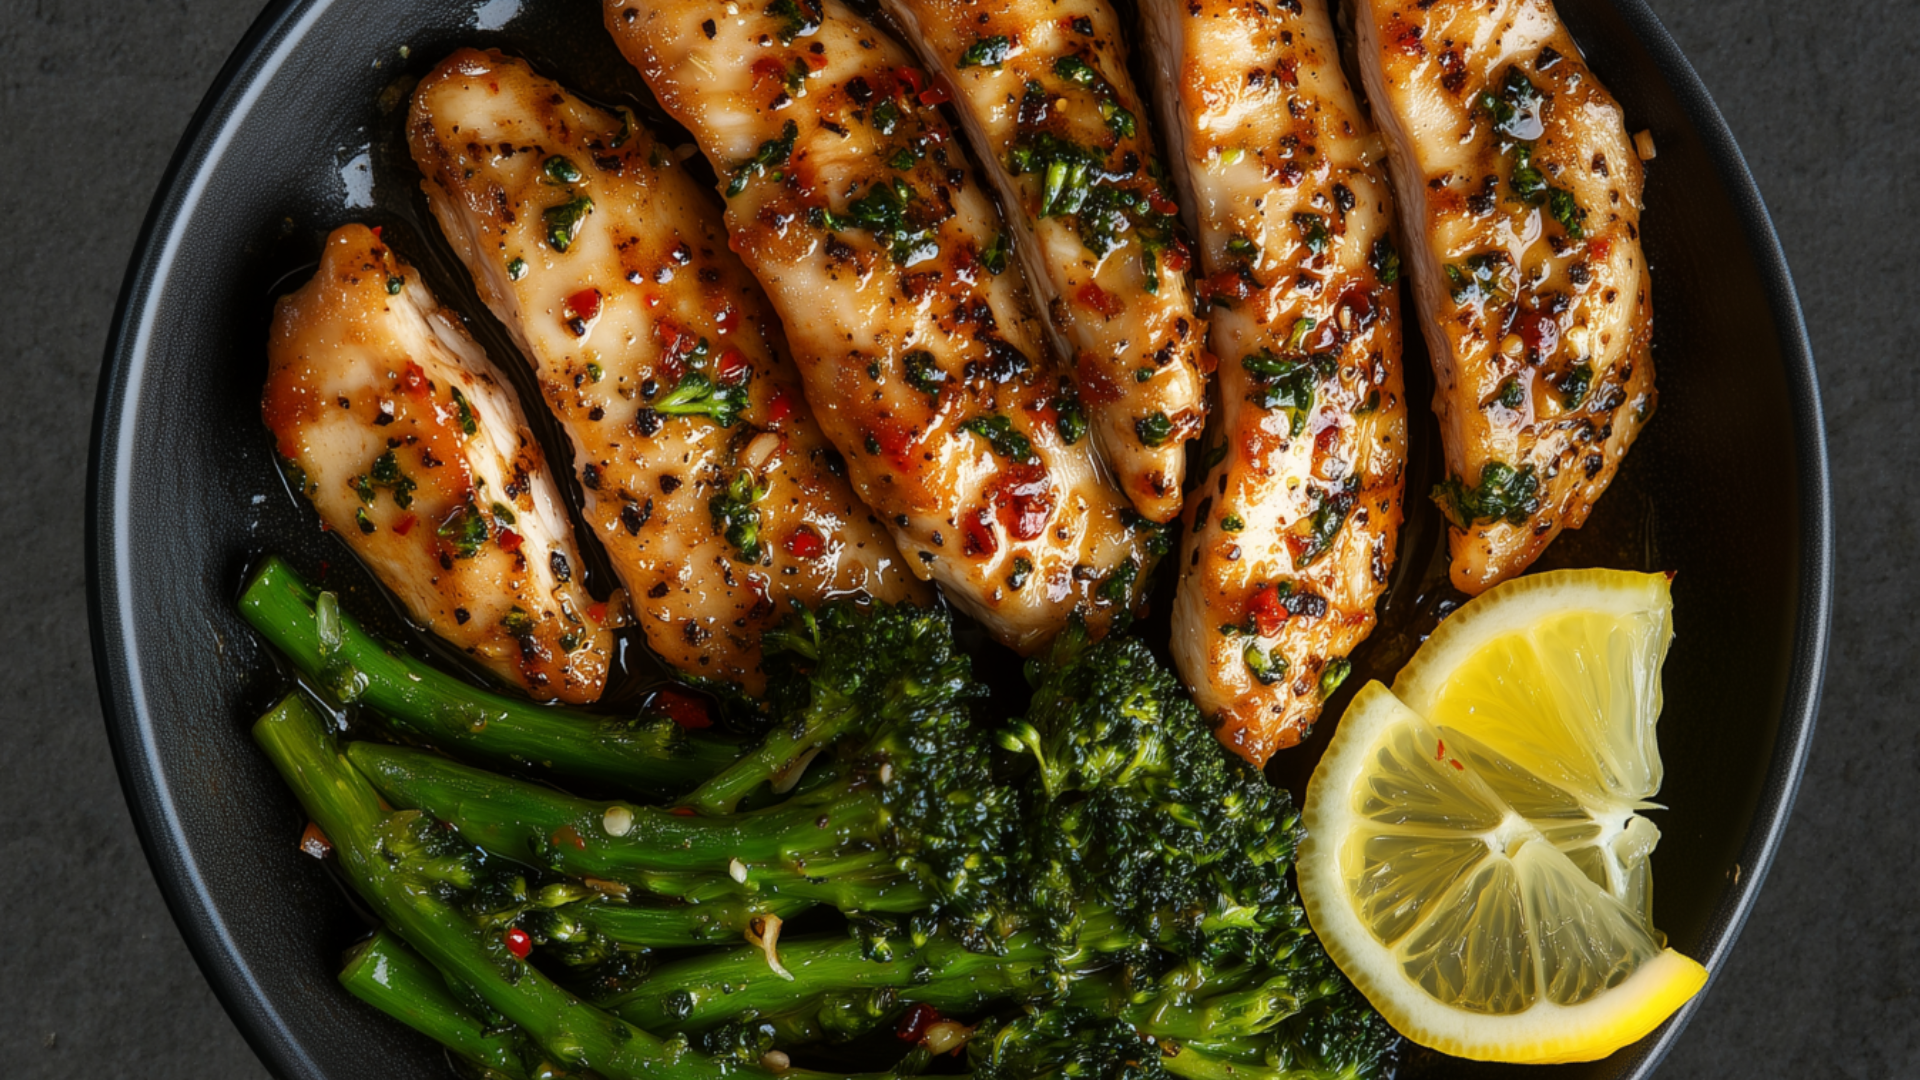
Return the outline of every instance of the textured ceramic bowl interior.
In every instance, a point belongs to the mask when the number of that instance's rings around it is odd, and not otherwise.
[[[251,719],[284,684],[231,605],[245,564],[264,550],[285,552],[395,634],[405,632],[356,565],[279,482],[257,408],[271,300],[305,279],[327,230],[351,219],[377,224],[445,300],[463,308],[505,369],[525,372],[426,223],[398,125],[411,82],[458,44],[505,47],[590,97],[659,116],[604,34],[588,0],[353,0],[275,3],[242,41],[180,146],[130,267],[100,386],[88,537],[98,675],[123,782],[160,885],[210,982],[267,1065],[283,1077],[341,1080],[448,1075],[439,1050],[346,996],[333,981],[340,951],[364,932],[364,920],[320,865],[294,851],[300,813],[245,733]],[[1731,945],[1776,843],[1810,737],[1826,640],[1830,522],[1818,400],[1797,306],[1760,199],[1716,112],[1669,38],[1639,0],[1559,0],[1593,65],[1660,149],[1650,171],[1645,234],[1653,275],[1660,410],[1588,529],[1556,543],[1547,564],[1675,569],[1678,637],[1666,669],[1664,838],[1655,857],[1656,919],[1677,947],[1717,968]],[[1441,526],[1413,491],[1401,571],[1359,673],[1389,675],[1446,597],[1435,590]],[[1643,1077],[1684,1023],[1686,1016],[1606,1062],[1528,1072],[1542,1079]],[[1406,1076],[1493,1076],[1505,1071],[1414,1055]],[[1298,787],[1330,725],[1282,761],[1275,778]],[[1426,435],[1415,442],[1431,460],[1431,422],[1416,408]]]

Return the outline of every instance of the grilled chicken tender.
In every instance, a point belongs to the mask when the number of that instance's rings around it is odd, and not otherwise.
[[[1401,522],[1407,441],[1391,196],[1378,143],[1345,83],[1325,0],[1263,6],[1223,0],[1148,0],[1143,9],[1155,61],[1169,92],[1161,96],[1172,169],[1198,219],[1196,232],[1212,298],[1210,342],[1220,361],[1217,421],[1207,440],[1212,466],[1191,495],[1171,639],[1175,660],[1202,710],[1218,718],[1221,741],[1257,765],[1300,739],[1349,669],[1346,656],[1374,627],[1376,601],[1387,584]]]
[[[1434,496],[1450,520],[1451,579],[1456,587],[1472,595],[1525,570],[1563,528],[1580,528],[1655,406],[1649,275],[1638,237],[1643,174],[1617,104],[1588,68],[1549,0],[1361,1],[1356,16],[1365,84],[1390,152],[1418,308],[1436,372],[1435,410],[1440,418],[1448,475]]]
[[[931,593],[907,568],[885,527],[854,496],[808,407],[765,298],[730,250],[713,196],[643,127],[582,102],[517,59],[468,49],[447,58],[416,90],[408,129],[432,210],[486,302],[532,362],[546,401],[571,438],[587,515],[633,600],[651,649],[682,671],[762,691],[760,635],[788,614],[791,600],[813,605],[838,595],[926,603]]]
[[[1071,384],[1043,347],[1019,265],[993,259],[998,216],[934,104],[945,96],[895,42],[835,0],[723,6],[692,0],[606,0],[606,25],[667,110],[689,128],[720,176],[734,248],[760,280],[785,326],[815,416],[845,458],[856,492],[885,519],[916,571],[942,584],[949,599],[1018,651],[1039,650],[1078,611],[1096,633],[1135,603],[1160,534],[1098,472],[1089,439],[1073,420]]]
[[[1118,19],[1106,0],[885,0],[927,66],[956,93],[956,108],[1008,210],[1014,246],[1042,302],[1060,355],[1072,357],[1076,386],[1098,448],[1136,510],[1154,521],[1168,521],[1180,510],[1187,441],[1201,434],[1206,414],[1205,352],[1188,274],[1190,250],[1176,232],[1178,209],[1163,183],[1141,100],[1133,88]]]
[[[414,619],[535,698],[584,703],[599,699],[607,672],[613,636],[592,617],[593,600],[577,577],[582,562],[556,488],[509,385],[465,331],[458,315],[440,306],[413,269],[401,263],[373,229],[349,224],[329,236],[315,278],[277,304],[268,348],[269,370],[261,409],[290,475],[321,517],[397,596]]]

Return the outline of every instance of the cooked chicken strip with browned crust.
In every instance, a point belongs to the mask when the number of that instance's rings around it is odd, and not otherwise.
[[[413,269],[401,263],[373,229],[349,224],[329,236],[315,278],[276,305],[262,413],[289,473],[327,527],[342,537],[417,621],[532,697],[582,703],[599,699],[609,664],[613,636],[593,616],[593,600],[580,582],[581,559],[557,490],[510,387],[451,311],[441,308]]]
[[[415,91],[408,136],[433,211],[489,307],[532,363],[544,396],[573,442],[586,513],[632,599],[635,614],[653,650],[682,672],[734,683],[752,695],[763,690],[760,635],[789,614],[791,600],[813,605],[840,595],[927,603],[931,592],[909,571],[886,529],[854,495],[839,458],[815,425],[765,297],[730,250],[714,197],[642,126],[589,105],[515,58],[467,49],[446,59]]]
[[[1388,141],[1418,309],[1433,361],[1448,476],[1434,496],[1450,520],[1451,578],[1456,587],[1472,595],[1525,570],[1563,528],[1580,528],[1655,406],[1648,268],[1638,240],[1643,173],[1618,105],[1589,68],[1548,0],[1360,0],[1356,14],[1361,65],[1376,119]]]
[[[991,255],[1001,222],[936,105],[944,94],[895,42],[836,0],[726,6],[691,0],[606,0],[606,25],[670,114],[687,126],[720,175],[733,247],[757,276],[785,326],[807,394],[825,434],[843,453],[856,491],[886,520],[917,571],[941,584],[949,599],[1018,651],[1034,652],[1079,612],[1097,633],[1136,602],[1157,533],[1100,474],[1083,426],[1070,422],[1071,382],[1044,347],[1018,262],[998,265]]]
[[[939,83],[953,87],[955,108],[983,157],[982,172],[999,188],[1016,252],[1041,300],[1060,355],[1073,358],[1073,373],[1097,446],[1137,511],[1156,521],[1170,520],[1180,508],[1187,441],[1201,434],[1206,410],[1205,352],[1189,279],[1190,250],[1177,233],[1177,209],[1157,158],[1143,106],[1127,70],[1127,50],[1115,12],[1105,0],[883,0]]]
[[[1191,494],[1171,641],[1175,660],[1202,711],[1218,718],[1221,741],[1256,764],[1299,741],[1350,668],[1346,656],[1375,626],[1374,606],[1389,579],[1401,522],[1407,442],[1392,202],[1380,148],[1344,79],[1325,0],[1259,6],[1227,0],[1146,0],[1148,42],[1167,91],[1161,101],[1172,170],[1192,207],[1212,305],[1210,343],[1220,360],[1217,420],[1208,438],[1210,470]]]

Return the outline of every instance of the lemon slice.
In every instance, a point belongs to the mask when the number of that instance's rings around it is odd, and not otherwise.
[[[1651,924],[1648,858],[1659,833],[1642,815],[1662,778],[1654,730],[1660,707],[1659,669],[1672,636],[1670,591],[1663,575],[1568,570],[1520,579],[1490,590],[1447,619],[1402,672],[1392,690],[1373,682],[1356,695],[1309,784],[1303,817],[1309,836],[1299,851],[1298,878],[1306,910],[1328,953],[1398,1031],[1417,1042],[1458,1057],[1538,1063],[1597,1059],[1643,1037],[1705,985],[1705,969],[1669,948]]]

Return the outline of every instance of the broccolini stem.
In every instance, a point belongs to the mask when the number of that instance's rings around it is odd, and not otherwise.
[[[624,803],[578,799],[544,787],[451,762],[427,752],[362,741],[347,750],[352,763],[393,805],[425,810],[454,825],[470,843],[498,855],[563,873],[607,879],[661,895],[710,897],[715,883],[731,881],[721,895],[772,895],[845,904],[847,910],[918,910],[930,899],[892,870],[889,855],[873,846],[883,833],[888,814],[875,793],[832,788],[830,794],[734,815],[702,817]]]
[[[289,696],[255,723],[254,736],[315,823],[329,839],[345,878],[385,923],[451,980],[470,990],[567,1068],[589,1069],[610,1080],[773,1080],[774,1074],[762,1069],[720,1062],[667,1042],[581,1001],[509,951],[501,935],[468,919],[417,876],[409,873],[404,859],[393,860],[382,830],[404,816],[384,810],[375,791],[349,764],[316,714],[296,696]],[[788,1080],[826,1080],[826,1075],[790,1070],[779,1075]]]
[[[731,813],[742,799],[758,787],[795,768],[803,756],[826,745],[862,719],[862,710],[852,701],[822,689],[816,693],[826,701],[815,699],[802,715],[775,725],[759,746],[715,774],[682,800],[683,804],[707,815]]]
[[[770,915],[785,920],[815,905],[812,901],[788,898],[749,901],[731,896],[704,903],[667,904],[651,903],[610,903],[594,900],[556,909],[617,944],[653,948],[714,944],[733,944],[742,940],[754,919]]]
[[[992,1000],[1023,997],[1044,958],[1032,949],[1018,959],[969,952],[947,939],[937,939],[918,951],[904,948],[889,960],[867,959],[860,942],[841,936],[779,942],[776,951],[780,963],[793,977],[786,980],[770,969],[768,957],[760,949],[750,947],[713,952],[665,964],[632,989],[596,1004],[648,1030],[698,1030],[749,1013],[767,1015],[797,1010],[823,995],[876,990],[898,990],[903,1001],[923,1002],[943,1010],[966,1011]]]
[[[435,1040],[470,1065],[513,1080],[530,1080],[521,1052],[530,1049],[515,1030],[499,1031],[489,1029],[452,996],[439,972],[384,928],[352,950],[338,979],[356,997]]]
[[[586,782],[650,798],[688,788],[737,758],[740,746],[684,730],[665,718],[644,722],[546,706],[481,690],[414,658],[390,652],[345,613],[338,614],[338,644],[324,642],[316,614],[317,593],[282,558],[270,556],[258,567],[239,600],[240,614],[310,680],[372,709],[393,731],[474,760],[510,769],[536,768],[556,778]]]
[[[1160,1058],[1160,1063],[1166,1071],[1185,1080],[1357,1080],[1361,1074],[1349,1069],[1333,1070],[1311,1069],[1277,1069],[1265,1065],[1232,1060],[1214,1055],[1191,1044],[1177,1044],[1177,1053]]]

